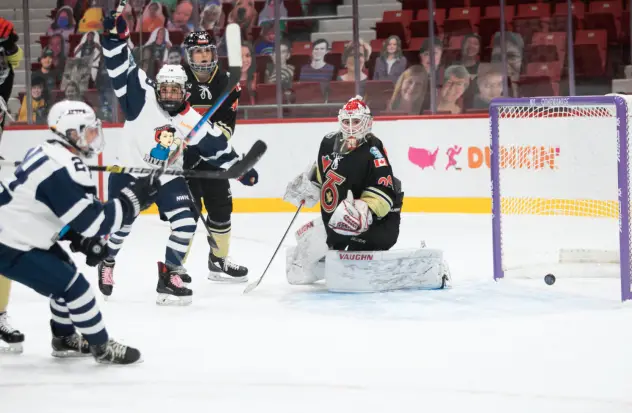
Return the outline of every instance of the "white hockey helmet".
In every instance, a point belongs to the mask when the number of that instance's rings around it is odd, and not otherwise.
[[[371,132],[373,117],[369,108],[361,96],[355,96],[348,101],[339,111],[338,119],[340,125],[341,139],[335,142],[334,147],[335,151],[342,154],[350,152],[362,144],[365,140],[367,134]]]
[[[49,129],[69,144],[82,155],[88,158],[101,152],[104,146],[104,137],[101,122],[97,117],[93,109],[86,102],[67,100],[63,100],[53,105],[49,111],[47,120]]]
[[[185,99],[187,76],[184,68],[180,65],[171,65],[167,64],[163,65],[156,76],[156,93],[158,102],[163,109],[169,112],[178,111],[182,105]]]

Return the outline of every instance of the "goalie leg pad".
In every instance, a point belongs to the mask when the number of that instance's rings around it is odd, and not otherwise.
[[[424,248],[420,249],[381,251],[350,252],[344,251],[328,251],[326,259],[325,279],[328,290],[334,292],[378,292],[407,289],[441,289],[450,287],[451,280],[447,264],[443,259],[443,251]]]
[[[318,218],[307,223],[296,231],[295,236],[297,243],[296,247],[289,248],[286,253],[286,274],[288,282],[293,285],[299,285],[310,284],[320,280],[324,279],[324,264],[322,260],[325,256],[328,250],[326,242],[327,237],[324,225],[322,219]]]

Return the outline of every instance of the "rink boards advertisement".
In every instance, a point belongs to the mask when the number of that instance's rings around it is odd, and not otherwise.
[[[490,213],[490,130],[489,119],[485,117],[469,118],[438,118],[374,120],[373,131],[383,142],[395,176],[401,180],[405,194],[404,212],[419,212]],[[541,120],[517,119],[509,126],[501,126],[503,160],[500,167],[506,172],[503,179],[513,185],[500,186],[508,192],[520,190],[522,195],[530,196],[585,197],[585,180],[575,189],[564,183],[576,181],[576,174],[583,170],[585,179],[600,179],[604,182],[606,173],[616,173],[616,143],[602,145],[602,150],[597,152],[575,142],[569,142],[567,122],[563,119],[551,119]],[[248,187],[236,181],[231,182],[235,212],[290,212],[296,208],[282,200],[288,182],[315,162],[320,142],[325,135],[337,129],[337,123],[330,121],[286,121],[284,122],[239,124],[231,143],[238,153],[246,152],[257,139],[267,142],[268,150],[256,167],[260,180],[256,186]],[[0,145],[0,153],[8,160],[19,160],[29,148],[43,142],[51,134],[47,130],[10,128],[6,131]],[[92,162],[104,165],[117,165],[116,152],[122,150],[125,137],[120,126],[104,128],[106,144],[103,154]],[[107,197],[107,174],[94,173],[94,178],[100,189],[100,193]],[[596,119],[591,119],[592,125],[576,125],[573,132],[580,134],[582,130],[594,130]],[[611,194],[611,188],[605,188],[599,199],[616,199],[616,192]],[[148,131],[148,139],[154,139],[154,131]]]

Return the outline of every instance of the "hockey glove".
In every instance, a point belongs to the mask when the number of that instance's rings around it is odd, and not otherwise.
[[[257,171],[253,168],[242,176],[238,178],[238,182],[239,181],[244,185],[249,186],[253,186],[257,184],[258,182],[258,175]]]
[[[70,241],[70,250],[75,253],[78,252],[83,253],[86,257],[86,264],[93,267],[96,266],[108,256],[107,243],[102,237],[93,237],[87,238],[82,236],[71,229],[65,233],[61,239]]]
[[[351,191],[349,189],[347,198],[337,206],[329,221],[328,226],[336,233],[347,236],[356,236],[365,232],[368,230],[373,221],[372,213],[365,201],[358,199],[354,199]]]
[[[103,25],[104,29],[103,33],[111,39],[118,39],[123,41],[127,39],[130,33],[125,20],[122,16],[113,11],[109,14],[111,15],[104,18]]]
[[[317,204],[320,198],[320,188],[313,182],[309,178],[306,173],[301,173],[292,181],[287,186],[283,199],[288,202],[292,203],[296,207],[300,206],[301,202],[305,201],[305,206],[309,208]]]
[[[160,180],[155,176],[156,172],[152,172],[151,174],[137,179],[128,186],[122,190],[119,199],[124,206],[125,210],[125,222],[132,220],[142,211],[148,208],[154,203],[154,199],[160,187]]]

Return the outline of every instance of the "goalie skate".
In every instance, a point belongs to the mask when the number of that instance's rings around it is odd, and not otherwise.
[[[182,268],[175,268],[158,261],[159,277],[156,291],[158,294],[155,304],[169,306],[184,306],[192,304],[192,290],[186,287],[181,277],[183,270]]]
[[[224,258],[217,257],[210,253],[208,263],[209,272],[208,279],[212,281],[231,283],[243,283],[248,281],[248,270],[246,267],[233,263],[228,257]]]
[[[23,344],[25,337],[22,333],[11,326],[8,321],[8,317],[6,313],[2,313],[0,316],[0,352],[19,354],[23,352]]]

